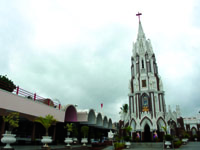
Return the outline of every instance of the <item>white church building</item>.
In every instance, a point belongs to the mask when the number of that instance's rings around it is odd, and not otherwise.
[[[147,40],[144,32],[139,18],[139,25],[137,39],[133,44],[132,54],[131,61],[131,72],[130,89],[130,93],[128,94],[129,98],[129,111],[126,115],[123,120],[124,122],[124,126],[128,124],[132,127],[132,136],[133,140],[139,133],[141,141],[152,141],[155,133],[162,139],[164,132],[162,126],[166,126],[172,130],[173,129],[177,128],[177,120],[180,116],[180,110],[179,106],[176,107],[176,111],[172,112],[170,108],[166,112],[165,95],[161,78],[159,75],[155,54],[152,47],[151,42],[148,38]]]

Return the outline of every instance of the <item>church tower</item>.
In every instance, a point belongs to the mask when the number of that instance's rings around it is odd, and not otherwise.
[[[131,72],[130,89],[130,93],[128,94],[129,98],[129,115],[127,121],[132,128],[132,136],[134,137],[139,134],[142,141],[153,141],[153,134],[163,135],[163,131],[162,126],[166,126],[165,116],[166,114],[166,108],[164,94],[162,81],[159,75],[156,59],[150,40],[146,38],[145,34],[143,30],[141,22],[139,17],[139,24],[137,38],[133,45],[131,61]],[[141,13],[138,13],[137,16],[140,17]]]

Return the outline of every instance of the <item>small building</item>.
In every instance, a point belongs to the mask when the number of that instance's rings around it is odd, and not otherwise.
[[[44,102],[43,99],[39,98],[30,99],[30,98],[22,95],[18,95],[15,93],[13,93],[0,89],[0,136],[2,136],[8,128],[4,122],[2,117],[12,112],[19,112],[20,114],[19,127],[13,131],[16,137],[18,143],[29,143],[40,142],[40,140],[45,134],[45,130],[42,125],[33,121],[40,116],[44,117],[49,114],[53,116],[57,121],[57,123],[51,126],[49,130],[49,134],[52,138],[54,143],[64,143],[64,140],[67,136],[67,132],[63,127],[68,123],[73,123],[77,130],[78,131],[76,136],[79,140],[84,136],[81,133],[81,127],[85,125],[89,127],[89,139],[94,138],[101,138],[104,136],[108,137],[108,131],[112,130],[112,119],[107,116],[103,116],[101,113],[93,111],[95,109],[82,110],[78,110],[72,103],[63,108],[61,108],[60,104],[55,103],[51,100],[47,99],[46,98]],[[75,136],[74,134],[70,136]]]

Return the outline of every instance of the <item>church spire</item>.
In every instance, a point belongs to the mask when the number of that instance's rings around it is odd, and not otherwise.
[[[137,39],[138,39],[144,38],[145,40],[145,35],[143,31],[143,30],[140,19],[140,15],[141,15],[143,14],[138,12],[136,15],[137,17],[138,15],[139,22],[138,35]]]
[[[145,35],[142,27],[141,21],[139,21],[139,23],[138,34],[137,39],[141,39],[141,38],[145,39]]]

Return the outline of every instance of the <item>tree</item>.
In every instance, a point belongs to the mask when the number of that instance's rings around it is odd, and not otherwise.
[[[126,132],[126,134],[129,134],[132,130],[131,126],[126,127],[124,128]]]
[[[77,137],[78,135],[78,131],[76,126],[74,126],[73,131],[72,133],[73,137]]]
[[[167,126],[162,126],[163,129],[166,135],[167,135]]]
[[[81,129],[81,131],[84,136],[84,138],[88,136],[89,127],[87,126],[82,126]]]
[[[45,129],[46,131],[46,136],[48,136],[48,130],[51,125],[55,123],[56,123],[57,120],[51,115],[49,114],[44,117],[41,117],[41,116],[36,119],[35,118],[35,122],[41,123]]]
[[[120,106],[121,111],[119,113],[123,115],[123,120],[125,120],[125,117],[128,112],[128,104],[124,104],[121,108]]]
[[[66,128],[70,135],[70,132],[74,131],[73,130],[73,123],[68,124],[70,123],[68,123],[64,126],[65,130]]]
[[[3,118],[4,122],[9,124],[9,131],[11,131],[15,128],[19,127],[19,113],[17,112],[13,112],[7,115],[8,116],[3,116]]]
[[[124,138],[126,141],[130,141],[131,137],[130,138],[130,133],[132,130],[131,126],[126,127],[124,129],[126,134]]]
[[[121,112],[119,113],[125,113],[125,115],[128,111],[128,104],[124,104],[121,108],[120,106]]]
[[[4,76],[0,75],[0,88],[7,91],[12,92],[13,92],[16,87],[14,83],[12,82],[14,81],[10,81],[12,80],[8,79],[6,75]]]

